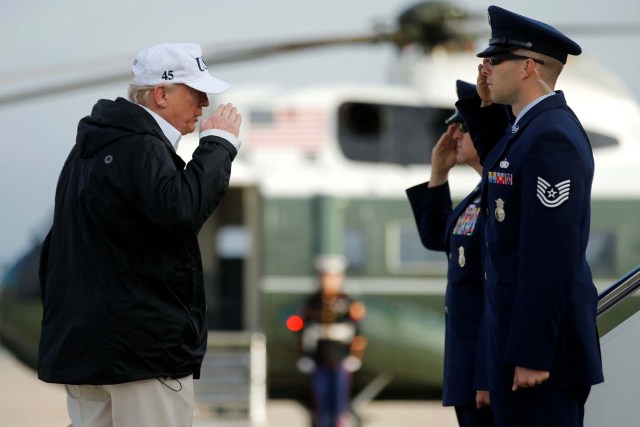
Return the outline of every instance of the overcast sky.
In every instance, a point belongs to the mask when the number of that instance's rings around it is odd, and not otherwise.
[[[99,3],[86,0],[14,0],[3,4],[0,16],[0,37],[2,41],[2,60],[0,64],[0,94],[17,87],[40,84],[47,79],[92,73],[101,68],[122,66],[126,72],[133,56],[145,46],[165,42],[194,42],[207,45],[243,42],[298,39],[313,36],[367,32],[377,24],[393,25],[396,15],[415,2],[403,0],[228,0],[179,2],[155,0],[114,0]],[[127,82],[15,104],[0,106],[0,127],[2,134],[0,145],[0,192],[2,207],[0,226],[0,272],[30,245],[47,224],[52,210],[56,180],[64,160],[73,144],[78,120],[89,113],[96,100],[125,95]],[[265,82],[301,86],[322,82],[360,82],[384,84],[395,53],[391,47],[378,45],[324,49],[233,65],[210,67],[210,71],[238,87],[248,83]],[[562,24],[617,23],[640,24],[640,3],[636,0],[583,1],[567,0],[508,0],[493,3],[562,28]],[[571,36],[582,45],[585,54],[597,59],[620,76],[639,99],[640,85],[637,78],[640,67],[640,57],[637,53],[640,35],[624,36],[575,34]],[[484,15],[489,3],[473,0],[462,0],[455,3]]]

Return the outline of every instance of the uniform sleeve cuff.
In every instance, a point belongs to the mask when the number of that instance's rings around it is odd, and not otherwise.
[[[221,137],[225,139],[233,145],[236,149],[236,151],[239,151],[241,145],[241,141],[234,135],[226,131],[218,129],[210,129],[199,133],[200,139],[209,136],[216,136]]]

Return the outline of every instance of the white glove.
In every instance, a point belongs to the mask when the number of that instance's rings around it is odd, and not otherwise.
[[[360,359],[352,355],[350,355],[344,359],[342,363],[343,368],[349,372],[354,372],[358,371],[361,367],[362,363]]]
[[[316,365],[313,359],[307,356],[303,356],[297,360],[296,365],[297,369],[301,372],[306,374],[310,374],[315,371],[316,367]]]

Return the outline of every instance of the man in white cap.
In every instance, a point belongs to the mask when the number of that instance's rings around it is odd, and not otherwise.
[[[198,377],[206,348],[207,332],[201,258],[197,238],[198,231],[217,206],[228,188],[231,166],[239,148],[238,134],[242,118],[232,104],[222,105],[200,124],[200,144],[188,165],[175,153],[181,136],[194,131],[203,108],[209,105],[207,94],[223,93],[230,85],[209,75],[199,46],[194,44],[162,44],[142,50],[132,63],[133,78],[128,99],[99,100],[91,114],[80,121],[75,144],[61,172],[56,191],[54,221],[42,248],[40,272],[44,310],[39,355],[39,378],[46,382],[66,384],[69,413],[73,427],[110,426],[192,426],[194,400],[193,379]]]

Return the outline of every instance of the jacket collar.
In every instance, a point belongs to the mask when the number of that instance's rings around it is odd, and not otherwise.
[[[547,110],[564,106],[566,102],[564,95],[562,91],[557,91],[554,96],[548,96],[537,103],[522,115],[512,128],[512,134],[515,135],[522,129],[536,116],[541,112]]]
[[[114,101],[119,104],[129,111],[130,114],[142,121],[143,125],[141,130],[145,133],[150,133],[162,140],[165,145],[169,150],[176,167],[183,170],[186,164],[177,153],[176,150],[167,137],[154,117],[142,106],[120,97]]]

